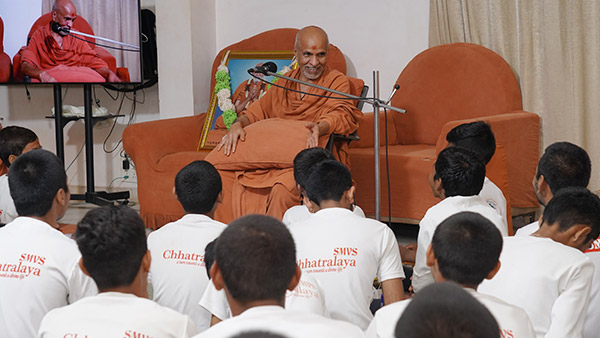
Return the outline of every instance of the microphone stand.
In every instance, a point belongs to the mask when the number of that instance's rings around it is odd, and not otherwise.
[[[69,34],[75,34],[93,38],[111,43],[120,45],[125,46],[139,50],[140,48],[139,46],[122,42],[106,38],[93,35],[73,30],[69,30]]]
[[[365,97],[364,98],[332,89],[283,75],[275,73],[269,70],[265,70],[264,74],[288,80],[297,83],[320,89],[355,100],[364,102],[373,106],[374,122],[374,160],[375,182],[375,217],[379,222],[381,218],[380,209],[380,166],[379,159],[380,155],[379,138],[379,109],[382,108],[387,109],[401,113],[406,113],[406,110],[388,105],[386,102],[379,99],[379,71],[373,71],[373,85],[375,97],[371,98]],[[252,74],[251,69],[247,72],[253,77],[258,78]],[[391,221],[391,214],[387,216]],[[266,82],[266,80],[262,79],[261,80]]]

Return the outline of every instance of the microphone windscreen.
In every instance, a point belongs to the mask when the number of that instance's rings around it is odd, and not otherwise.
[[[61,27],[59,23],[57,22],[52,22],[51,26],[51,30],[56,33],[60,33],[61,31]]]
[[[277,71],[277,65],[273,62],[265,62],[262,67],[267,71],[274,73],[278,72]]]

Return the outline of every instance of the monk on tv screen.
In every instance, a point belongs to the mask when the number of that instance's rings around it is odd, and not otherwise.
[[[124,1],[110,0],[100,2],[89,0],[77,1],[79,8],[70,0],[46,1],[52,4],[49,12],[44,13],[44,3],[41,7],[42,14],[31,26],[29,32],[19,32],[19,39],[11,26],[6,25],[6,43],[26,40],[21,37],[25,34],[27,44],[19,49],[13,57],[13,82],[70,83],[122,83],[141,82],[141,72],[139,14],[139,0],[128,0]]]

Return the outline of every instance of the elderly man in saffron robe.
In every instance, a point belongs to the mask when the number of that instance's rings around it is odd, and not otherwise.
[[[48,25],[40,27],[33,33],[29,42],[22,52],[21,69],[24,74],[44,82],[54,82],[61,81],[61,76],[68,75],[71,82],[101,82],[105,80],[109,82],[120,82],[119,78],[109,69],[107,64],[93,51],[87,42],[74,38],[64,31],[54,32],[51,27],[57,23],[62,28],[71,29],[77,17],[76,9],[71,0],[55,0],[52,11],[52,19]]]
[[[260,120],[275,118],[304,121],[308,132],[306,148],[319,146],[319,137],[331,134],[350,134],[358,128],[357,120],[362,114],[351,100],[341,100],[302,94],[273,86],[263,97],[243,111],[231,126],[229,132],[225,135],[215,151],[222,151],[228,156],[235,152],[239,142],[244,142],[246,137],[245,127]],[[287,208],[300,203],[300,198],[295,189],[292,168],[279,169],[265,168],[270,170],[257,170],[237,171],[219,170],[223,180],[224,199],[215,217],[221,221],[226,222],[248,213],[258,213],[270,215],[280,219]],[[285,75],[290,77],[340,91],[350,93],[350,85],[345,75],[338,71],[331,69],[326,65],[329,46],[327,34],[319,27],[309,26],[300,30],[296,37],[294,51],[299,67]],[[287,80],[281,79],[277,83],[287,88],[319,95],[329,95],[326,91]],[[285,142],[285,140],[273,140],[273,142]],[[347,158],[339,158],[343,162],[347,162]]]

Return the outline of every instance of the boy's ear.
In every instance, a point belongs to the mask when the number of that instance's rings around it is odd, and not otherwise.
[[[501,266],[501,261],[500,263],[499,259],[496,265],[493,270],[488,273],[488,275],[484,278],[490,280],[498,273],[498,272]]]
[[[88,272],[83,262],[83,260],[81,257],[79,260],[79,265],[82,271],[86,276],[91,277]]]
[[[351,205],[354,204],[355,198],[356,188],[354,185],[348,189],[344,194],[343,198],[345,199],[347,203]]]
[[[176,193],[176,189],[174,186],[172,189],[172,193],[176,200],[179,200],[177,195]]]
[[[221,190],[218,195],[217,198],[216,203],[222,203],[224,196],[223,190]]]
[[[434,265],[436,260],[435,257],[431,244],[430,244],[427,249],[426,254],[426,264],[428,267],[432,267]]]
[[[209,271],[210,276],[212,281],[214,285],[217,290],[221,290],[224,289],[225,285],[222,274],[217,262],[215,261],[214,261],[212,266]]]
[[[303,203],[308,209],[311,213],[315,213],[316,212],[321,209],[320,208],[319,205],[314,202],[308,198],[304,193],[303,196]]]
[[[586,225],[580,225],[578,224],[571,227],[576,229],[573,233],[571,237],[571,241],[573,242],[573,246],[580,248],[585,244],[586,244],[588,235],[591,233],[591,227],[590,227]]]
[[[289,292],[290,291],[293,291],[299,283],[299,280],[300,282],[302,272],[299,266],[297,264],[296,266],[296,270],[292,278],[288,287]]]
[[[147,250],[143,257],[141,266],[143,272],[148,273],[150,269],[151,263],[151,252],[148,250]]]
[[[12,163],[16,160],[18,156],[14,155],[15,154],[10,154],[8,158],[9,163],[12,165]]]

